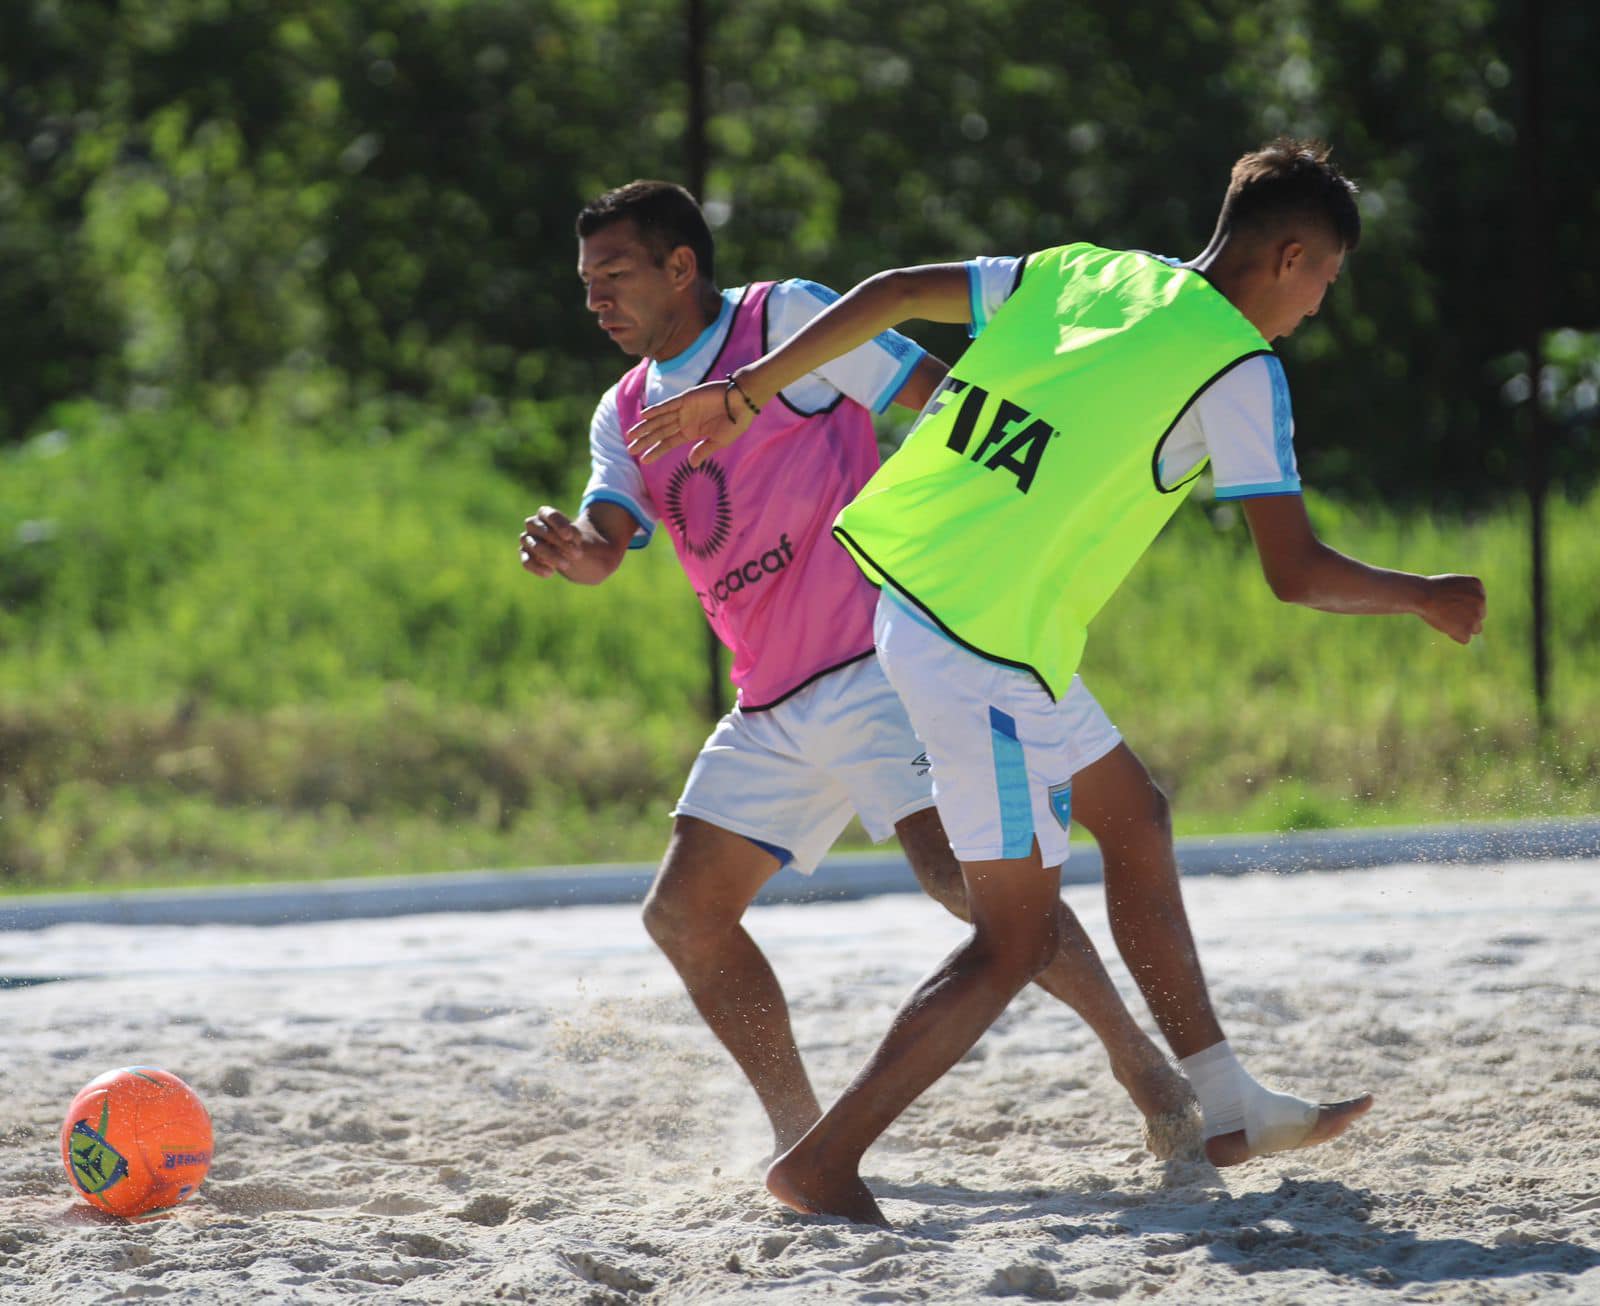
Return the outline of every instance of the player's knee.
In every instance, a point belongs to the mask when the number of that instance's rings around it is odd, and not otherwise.
[[[982,930],[976,931],[973,942],[984,969],[991,973],[1000,986],[1016,993],[1032,981],[1053,961],[1060,947],[1060,926],[1056,913],[1047,913],[1046,919],[1030,923],[1024,928],[1009,931],[1001,936]]]
[[[959,919],[969,920],[965,886],[959,864],[952,858],[933,857],[920,859],[913,863],[913,869],[919,883],[926,894]]]
[[[691,891],[679,883],[657,884],[650,889],[642,908],[643,925],[651,938],[670,958],[691,957],[717,945],[738,923],[742,913],[712,894]]]
[[[1058,954],[1061,943],[1061,931],[1058,911],[1047,914],[1047,920],[1043,928],[1038,931],[1032,947],[1029,952],[1028,961],[1032,969],[1024,982],[1030,982],[1049,966]]]
[[[896,827],[896,832],[919,885],[929,897],[960,919],[969,920],[965,885],[960,864],[952,851],[936,812],[930,808],[903,819]]]
[[[680,894],[664,891],[659,885],[652,888],[646,898],[642,910],[643,924],[649,936],[662,950],[670,955],[691,946],[696,932],[694,912],[687,910]]]
[[[1143,805],[1143,820],[1153,835],[1165,841],[1170,841],[1173,833],[1171,806],[1167,795],[1152,778],[1148,784]]]

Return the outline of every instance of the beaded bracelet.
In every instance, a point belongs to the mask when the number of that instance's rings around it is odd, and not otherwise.
[[[761,408],[752,401],[731,371],[727,376],[724,391],[724,400],[725,410],[729,410],[728,393],[732,391],[737,393],[754,416],[759,416]],[[730,409],[729,414],[730,423],[733,419]]]

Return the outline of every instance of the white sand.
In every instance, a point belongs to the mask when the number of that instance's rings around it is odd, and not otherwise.
[[[0,974],[98,975],[0,993],[0,1301],[69,1303],[179,1296],[191,1301],[340,1302],[382,1294],[384,1302],[960,1302],[1125,1297],[1249,1303],[1600,1300],[1600,863],[1541,863],[1488,869],[1414,868],[1189,882],[1186,890],[1225,1026],[1258,1075],[1313,1097],[1375,1091],[1379,1106],[1339,1143],[1219,1173],[1199,1162],[1166,1167],[1138,1151],[1136,1119],[1075,1017],[1034,990],[869,1153],[867,1171],[895,1232],[793,1216],[768,1199],[758,1181],[768,1138],[753,1096],[703,1028],[628,907],[259,928],[70,927],[0,937]],[[786,982],[803,1048],[825,1100],[853,1073],[908,988],[959,936],[959,926],[909,894],[850,904],[760,909],[751,922]],[[56,1131],[67,1101],[96,1072],[130,1062],[165,1066],[189,1079],[215,1115],[218,1160],[197,1200],[167,1220],[134,1226],[83,1218],[58,1162]],[[1108,938],[1097,890],[1073,889],[1068,897],[1103,946]]]

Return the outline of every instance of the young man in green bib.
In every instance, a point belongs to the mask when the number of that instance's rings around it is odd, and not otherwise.
[[[794,1209],[885,1222],[858,1172],[861,1155],[891,1122],[966,1052],[1053,953],[1059,868],[1066,855],[1072,779],[1062,762],[1059,703],[1069,691],[1091,621],[1169,518],[1209,459],[1219,496],[1237,499],[1249,523],[1266,579],[1278,598],[1337,613],[1414,614],[1463,645],[1483,627],[1484,589],[1474,576],[1421,576],[1370,567],[1324,546],[1310,529],[1294,464],[1287,384],[1270,344],[1316,313],[1360,235],[1354,189],[1317,146],[1281,139],[1236,163],[1212,242],[1189,264],[1077,243],[1026,257],[891,270],[861,283],[778,350],[646,413],[629,438],[645,459],[689,443],[691,462],[734,440],[777,389],[887,327],[911,318],[970,323],[977,338],[929,403],[909,439],[838,516],[834,532],[882,592],[874,632],[878,655],[932,761],[936,803],[966,880],[973,932],[908,998],[879,1047],[827,1114],[769,1170],[768,1189]],[[1218,1165],[1334,1137],[1371,1104],[1370,1096],[1323,1108],[1263,1088],[1241,1067],[1225,1040],[1180,1059],[1203,1106],[1208,1154]]]

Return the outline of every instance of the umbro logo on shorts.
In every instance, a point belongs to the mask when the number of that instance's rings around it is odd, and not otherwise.
[[[915,769],[918,776],[926,776],[931,768],[931,761],[925,751],[920,753],[909,764]]]

